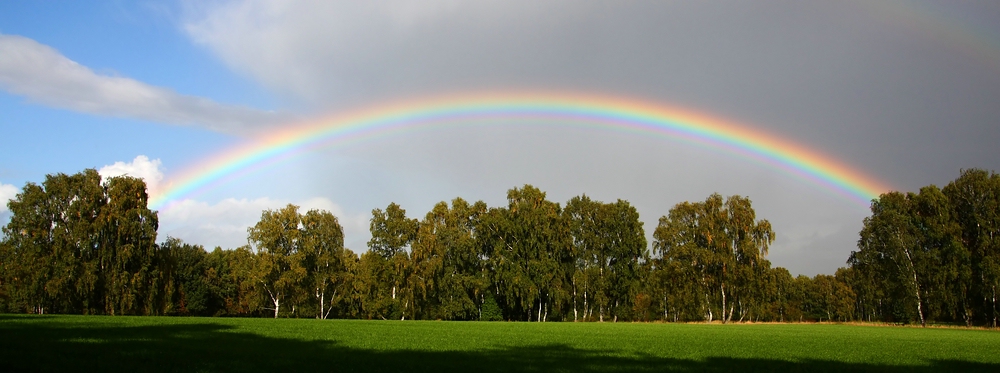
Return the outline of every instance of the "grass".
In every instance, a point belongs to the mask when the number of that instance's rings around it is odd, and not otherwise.
[[[851,371],[893,372],[1000,371],[1000,332],[987,330],[897,328],[847,325],[783,324],[734,325],[597,323],[512,323],[266,319],[0,315],[0,371],[161,371],[208,372],[242,371],[379,372],[413,371],[534,372],[663,371],[693,372],[772,371],[832,372]]]

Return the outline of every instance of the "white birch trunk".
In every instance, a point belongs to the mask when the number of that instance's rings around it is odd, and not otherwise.
[[[538,311],[538,315],[536,319],[537,322],[542,322],[542,308],[543,302],[541,298],[541,296],[539,300]]]
[[[705,300],[706,298],[705,306],[707,309],[707,320],[710,324],[713,320],[713,316],[710,303],[709,302],[709,297],[707,293],[705,293]]]
[[[577,298],[577,292],[575,280],[574,279],[573,288],[573,304],[574,322],[578,322]]]

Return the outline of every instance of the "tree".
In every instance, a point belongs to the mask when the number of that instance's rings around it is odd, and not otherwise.
[[[205,316],[213,316],[221,306],[212,285],[206,277],[206,259],[209,255],[202,246],[188,244],[177,238],[168,237],[166,241],[160,245],[160,250],[164,259],[160,262],[159,270],[167,274],[168,287],[167,291],[169,300],[165,313],[171,314]]]
[[[125,177],[108,178],[103,184],[97,170],[89,169],[74,175],[47,175],[42,185],[29,183],[8,205],[12,213],[11,221],[3,228],[5,256],[12,260],[4,265],[3,283],[13,308],[38,313],[47,312],[127,314],[153,314],[162,312],[164,277],[157,270],[158,253],[156,244],[157,214],[148,209],[145,183],[140,179]]]
[[[921,278],[925,308],[924,312],[927,320],[946,320],[953,321],[964,320],[968,326],[971,322],[966,301],[971,275],[971,267],[969,251],[960,243],[960,228],[952,211],[952,205],[947,196],[937,186],[931,185],[920,189],[919,193],[912,196],[911,213],[915,231],[917,247],[915,249],[923,259],[917,269]]]
[[[337,298],[339,288],[335,286],[345,271],[343,263],[344,239],[343,230],[336,217],[329,212],[316,210],[310,210],[301,219],[302,228],[299,253],[300,267],[306,270],[304,281],[316,304],[317,308],[316,318],[326,319],[335,305],[330,298]]]
[[[786,319],[793,320],[801,320],[801,306],[798,301],[798,297],[795,280],[787,269],[782,267],[777,267],[770,271],[773,287],[773,301],[772,312],[777,314],[776,320],[785,323]]]
[[[859,270],[876,271],[870,277],[881,276],[885,279],[879,282],[889,296],[898,301],[893,310],[893,317],[905,320],[916,318],[923,326],[927,325],[924,311],[925,277],[929,254],[923,247],[916,222],[913,201],[916,197],[913,193],[905,194],[897,192],[890,192],[881,195],[871,206],[872,216],[865,218],[864,225],[858,245],[859,251],[852,253],[852,260],[860,264]]]
[[[567,218],[572,240],[572,253],[575,265],[569,269],[571,274],[574,320],[577,320],[577,304],[582,300],[586,315],[592,302],[598,309],[598,320],[603,321],[606,312],[615,319],[633,310],[633,302],[639,294],[639,282],[642,264],[647,259],[645,235],[637,212],[627,201],[619,200],[612,205],[594,201],[585,195],[569,200],[563,213]]]
[[[158,221],[156,213],[147,208],[148,197],[144,183],[141,179],[130,177],[117,177],[109,179],[105,185],[108,201],[98,218],[101,225],[101,246],[99,261],[104,275],[106,312],[110,314],[148,314],[157,313],[154,308],[155,300],[163,296],[161,278],[156,265],[157,254],[156,235]]]
[[[30,183],[8,204],[12,216],[10,221],[3,229],[5,237],[3,248],[5,252],[3,267],[5,291],[12,308],[35,313],[45,313],[46,309],[52,310],[53,298],[46,285],[54,278],[52,267],[48,263],[56,263],[53,231],[55,215],[50,212],[47,194],[43,187]],[[64,285],[63,289],[70,288]],[[75,258],[71,253],[70,258]]]
[[[738,304],[746,290],[755,286],[758,281],[759,268],[769,268],[770,264],[763,259],[775,237],[768,220],[757,220],[749,199],[739,196],[731,196],[724,201],[720,195],[714,193],[703,202],[695,203],[684,202],[672,208],[669,215],[661,218],[654,235],[654,251],[667,261],[680,260],[683,270],[694,271],[694,276],[685,276],[699,282],[700,290],[706,299],[705,316],[711,322],[713,315],[710,299],[718,302],[722,323],[730,322],[735,308],[733,300]]]
[[[204,281],[211,295],[210,300],[207,304],[205,315],[218,316],[228,315],[230,316],[249,315],[251,307],[249,300],[241,290],[245,279],[240,270],[244,266],[242,262],[252,262],[253,255],[244,247],[233,250],[224,250],[217,246],[202,259],[203,275]],[[259,304],[254,302],[254,308]]]
[[[259,316],[266,310],[275,311],[265,307],[267,301],[273,305],[273,300],[266,295],[261,282],[263,277],[259,271],[260,267],[259,258],[249,244],[230,251],[215,250],[223,254],[218,257],[221,265],[228,266],[230,275],[235,285],[231,292],[227,292],[226,301],[227,313],[231,315],[248,315]],[[220,277],[225,278],[226,272],[220,272]]]
[[[341,253],[341,262],[343,266],[343,271],[337,278],[333,287],[335,291],[334,296],[331,300],[331,306],[337,304],[335,317],[344,318],[359,318],[364,317],[364,295],[361,291],[364,285],[359,274],[360,262],[360,257],[351,250],[345,248]]]
[[[556,312],[563,301],[568,299],[568,274],[563,264],[572,263],[568,227],[561,215],[560,204],[546,200],[544,192],[530,185],[526,185],[520,189],[515,188],[508,191],[508,206],[504,208],[494,208],[482,215],[477,230],[480,243],[496,299],[507,317],[520,317],[514,315],[524,315],[524,320],[531,321],[534,312],[536,321],[546,321],[550,310]]]
[[[73,312],[96,313],[103,312],[103,285],[95,268],[98,251],[102,248],[99,243],[100,224],[99,216],[107,201],[100,177],[95,170],[87,170],[74,175],[47,175],[42,185],[28,183],[18,195],[7,204],[13,216],[4,230],[6,245],[11,262],[6,265],[8,293],[14,308],[36,313],[55,312]]]
[[[369,319],[379,318],[383,319],[392,318],[395,304],[395,300],[387,295],[387,291],[392,291],[389,282],[388,260],[372,250],[368,250],[359,257],[355,271],[354,291],[358,300],[358,308],[360,316]]]
[[[968,258],[968,268],[958,264],[955,278],[969,278],[963,287],[955,290],[959,292],[968,291],[969,314],[974,310],[977,315],[968,318],[976,317],[995,328],[1000,322],[1000,304],[998,304],[998,290],[1000,290],[1000,175],[980,169],[962,170],[960,177],[947,185],[942,192],[948,197],[953,209],[954,218],[959,228],[959,240],[964,250],[955,253],[953,260],[964,264],[966,254]]]
[[[439,202],[420,224],[417,237],[412,246],[412,257],[413,270],[409,282],[419,294],[415,299],[420,305],[417,309],[420,316],[426,318],[453,320],[478,318],[482,292],[485,288],[481,274],[482,265],[475,240],[474,224],[478,216],[486,211],[486,205],[482,202],[471,205],[461,198],[457,198],[452,201],[451,209],[445,202]]]
[[[248,230],[248,238],[251,249],[256,256],[255,265],[250,274],[255,285],[259,286],[272,304],[275,318],[279,316],[281,304],[287,299],[294,298],[298,283],[305,277],[305,269],[300,266],[300,262],[295,258],[299,253],[300,238],[301,234],[299,227],[301,220],[297,206],[289,204],[284,208],[277,210],[267,210],[262,213],[261,220]]]
[[[383,311],[395,318],[405,319],[408,311],[412,316],[413,300],[413,290],[407,281],[411,268],[409,255],[406,251],[416,237],[418,226],[417,219],[406,219],[406,211],[394,203],[390,203],[385,211],[378,209],[373,210],[370,222],[370,230],[372,237],[368,244],[369,248],[377,257],[371,258],[372,269],[379,282],[387,285],[388,295],[379,288],[379,294],[374,294],[378,299],[390,295],[390,299],[379,302],[391,308]]]

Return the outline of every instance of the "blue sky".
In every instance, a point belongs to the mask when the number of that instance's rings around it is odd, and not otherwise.
[[[446,93],[504,90],[560,90],[632,97],[710,113],[770,132],[835,158],[902,191],[949,182],[964,168],[1000,169],[1000,7],[992,2],[887,1],[877,8],[860,1],[805,4],[793,1],[717,4],[699,2],[483,1],[243,1],[188,1],[0,2],[0,197],[9,198],[27,182],[41,182],[46,174],[95,168],[107,175],[126,173],[146,177],[153,193],[180,171],[257,136],[266,136],[295,122],[379,104]],[[702,200],[712,192],[750,196],[760,217],[772,221],[778,236],[769,256],[774,263],[801,274],[830,273],[845,263],[868,211],[816,185],[738,156],[679,142],[617,133],[576,131],[563,127],[497,126],[418,132],[314,151],[227,182],[160,212],[160,240],[173,236],[195,244],[232,248],[246,243],[245,230],[267,209],[290,203],[334,211],[345,227],[349,249],[364,251],[370,211],[396,201],[419,219],[437,202],[458,197],[503,206],[507,189],[531,183],[560,203],[583,192],[599,200],[626,199],[638,208],[649,236],[658,218],[678,202]],[[0,207],[0,221],[10,214]]]
[[[224,101],[267,104],[266,98],[260,89],[236,76],[187,41],[172,23],[171,15],[147,6],[121,3],[73,2],[5,2],[0,13],[0,33],[27,37],[56,49],[68,58],[101,74],[123,76],[189,94],[216,97]],[[47,106],[23,95],[1,94],[4,132],[12,138],[25,139],[8,143],[1,177],[10,182],[40,181],[45,174],[57,172],[73,173],[89,167],[95,168],[120,160],[129,160],[142,153],[158,159],[158,154],[177,154],[164,160],[166,167],[179,165],[210,153],[211,149],[231,143],[231,136],[132,119],[93,115]]]

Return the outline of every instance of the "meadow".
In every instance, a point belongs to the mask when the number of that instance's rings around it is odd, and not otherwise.
[[[1000,371],[1000,332],[992,330],[892,327],[822,324],[750,324],[568,323],[389,321],[285,319],[0,315],[0,371],[182,371],[186,372],[285,371],[391,372],[399,371],[554,372],[651,371],[706,372],[751,371],[797,371],[820,372],[863,371],[881,372]]]

